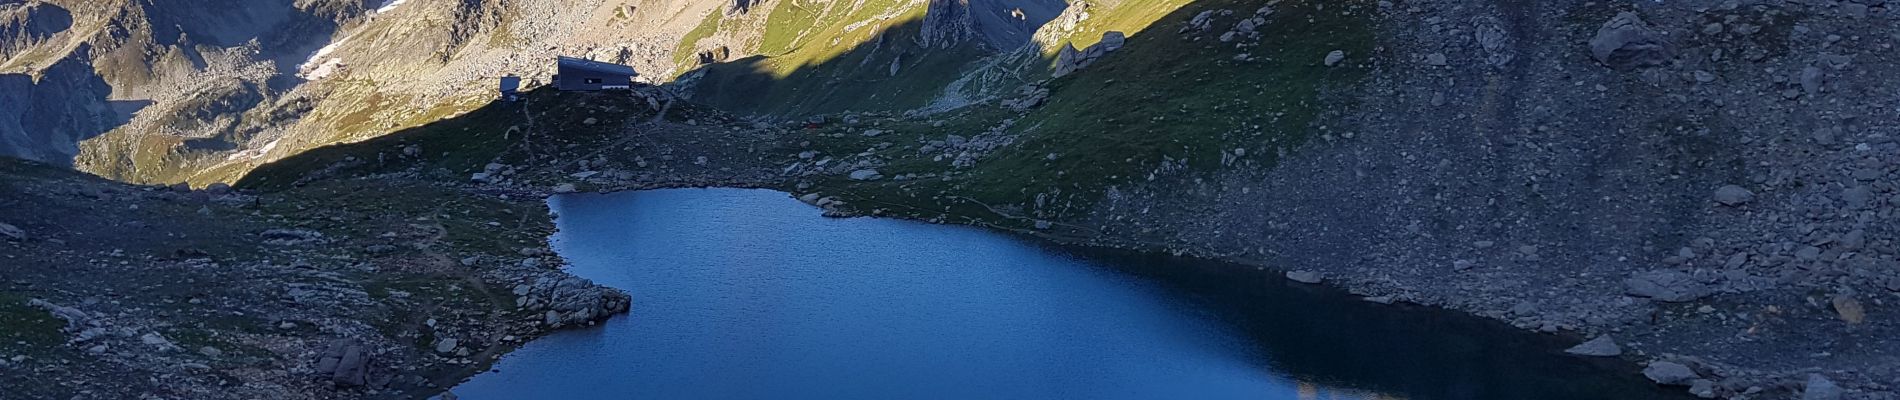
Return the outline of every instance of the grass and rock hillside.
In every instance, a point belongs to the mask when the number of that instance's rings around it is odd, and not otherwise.
[[[601,1],[580,12],[607,21],[668,21],[672,41],[595,48],[585,32],[566,37],[573,50],[629,55],[679,72],[675,81],[609,94],[534,91],[518,103],[487,103],[486,97],[383,94],[373,66],[311,87],[357,86],[367,106],[315,105],[308,115],[349,132],[347,141],[307,139],[251,161],[206,167],[192,173],[242,178],[235,198],[194,202],[199,193],[88,183],[125,196],[81,205],[140,199],[140,221],[209,213],[218,226],[204,253],[252,261],[239,271],[269,276],[274,227],[311,229],[348,245],[309,249],[310,268],[293,268],[371,300],[310,310],[362,310],[413,319],[440,309],[463,321],[458,339],[539,333],[541,327],[488,322],[533,303],[489,288],[490,312],[471,287],[515,287],[529,275],[558,278],[538,244],[548,225],[540,198],[551,193],[698,186],[762,187],[783,190],[835,216],[883,216],[990,227],[1069,243],[1132,248],[1222,260],[1284,271],[1290,280],[1343,287],[1376,303],[1411,303],[1466,312],[1593,345],[1578,351],[1650,372],[1659,383],[1718,398],[1892,398],[1899,381],[1900,230],[1900,127],[1889,121],[1895,14],[1851,0],[1837,4],[1439,2],[1248,0],[1101,1],[1071,4],[1013,50],[1002,48],[927,12],[940,2],[782,0],[684,13]],[[218,340],[262,347],[248,383],[315,361],[317,343],[355,337],[373,344],[389,383],[413,374],[443,385],[507,346],[477,338],[468,355],[411,348],[440,342],[434,331],[299,314],[295,321],[320,320],[314,331],[216,332]],[[111,249],[59,250],[92,229],[59,234],[55,209],[0,213],[27,236],[5,243],[51,262],[113,268]],[[22,326],[30,357],[97,363],[89,348],[49,340],[76,333],[20,307],[0,309],[0,320]],[[377,254],[413,254],[456,263],[474,255],[476,266],[383,273]],[[86,310],[88,295],[55,283],[0,292]],[[185,389],[235,375],[213,360],[175,385]],[[444,68],[471,82],[494,65],[449,56]],[[463,51],[499,52],[495,32],[453,37]],[[62,193],[34,183],[12,202],[45,208]],[[142,326],[173,339],[154,307],[123,311]],[[62,182],[78,178],[29,167],[9,172],[19,182]],[[297,392],[369,397],[416,385]],[[493,14],[513,37],[548,28],[507,22],[526,14]],[[136,292],[119,296],[152,304],[195,300]],[[287,313],[259,300],[245,316]],[[305,347],[267,347],[289,334]],[[133,257],[117,265],[172,264]],[[66,367],[28,362],[43,375]],[[375,53],[372,40],[346,51]]]

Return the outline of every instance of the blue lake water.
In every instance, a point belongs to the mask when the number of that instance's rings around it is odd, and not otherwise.
[[[1376,305],[1314,287],[1295,285],[1250,268],[1165,257],[1072,250],[978,229],[876,219],[832,219],[780,192],[732,189],[680,189],[626,193],[566,195],[551,200],[559,229],[552,241],[575,274],[632,293],[633,311],[597,327],[566,331],[533,341],[451,391],[465,399],[1599,399],[1674,398],[1617,364],[1563,356],[1553,339],[1516,332],[1489,322],[1423,309]]]

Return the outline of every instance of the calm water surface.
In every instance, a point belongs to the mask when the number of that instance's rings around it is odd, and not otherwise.
[[[981,230],[880,219],[829,219],[780,192],[730,189],[686,189],[557,197],[550,203],[558,216],[554,247],[572,263],[571,272],[633,294],[634,310],[599,327],[562,332],[530,343],[452,391],[465,399],[1437,399],[1618,399],[1671,398],[1622,367],[1561,356],[1561,344],[1482,321],[1427,310],[1375,305],[1319,289],[1294,285],[1248,268],[1154,256],[1078,252]]]

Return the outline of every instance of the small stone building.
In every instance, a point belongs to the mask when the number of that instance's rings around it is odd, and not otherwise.
[[[615,89],[631,89],[633,76],[638,76],[634,69],[629,66],[569,57],[558,57],[557,74],[553,78],[555,88],[564,91],[593,91]]]

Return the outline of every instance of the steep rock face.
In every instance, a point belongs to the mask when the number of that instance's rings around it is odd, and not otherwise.
[[[977,35],[975,19],[971,14],[971,8],[968,0],[930,0],[922,27],[922,40],[928,47],[943,48],[951,48],[975,39]]]
[[[922,28],[922,40],[929,46],[940,48],[950,48],[973,41],[979,40],[991,50],[1011,50],[1029,43],[1029,38],[1042,26],[1064,11],[1069,6],[1060,0],[1005,1],[999,0],[930,0]]]
[[[1013,50],[1030,43],[1030,38],[1042,27],[1049,23],[1071,6],[1087,7],[1084,1],[1078,0],[1072,5],[1061,0],[967,0],[976,30],[990,48],[1001,51]]]
[[[79,58],[68,58],[44,70],[38,80],[23,74],[0,74],[0,155],[9,156],[58,164],[69,163],[77,151],[78,141],[100,134],[117,125],[120,119],[110,108],[106,99],[111,89]]]
[[[73,27],[73,18],[71,12],[54,4],[46,3],[0,5],[0,64],[11,59],[20,52],[45,43],[55,35]]]

